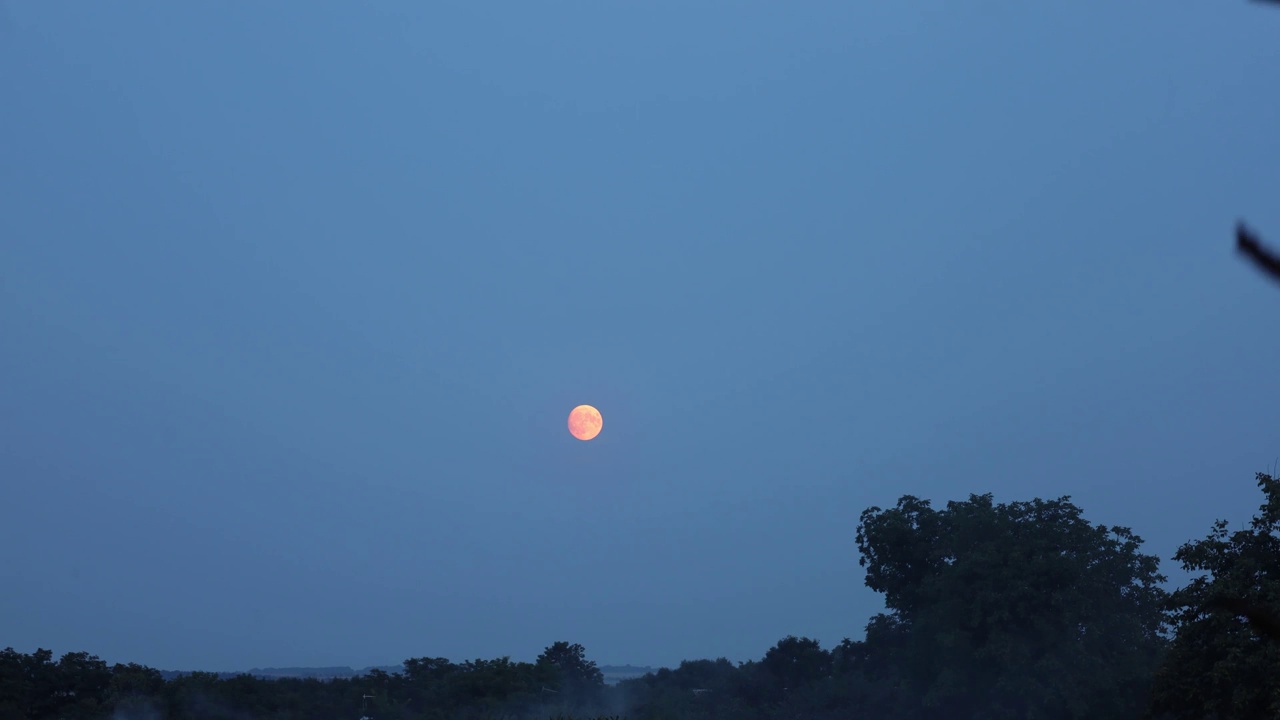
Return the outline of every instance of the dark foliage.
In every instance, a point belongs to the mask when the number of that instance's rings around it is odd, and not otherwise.
[[[1230,532],[1227,521],[1216,522],[1207,538],[1183,545],[1174,556],[1186,571],[1204,573],[1171,595],[1167,613],[1176,631],[1168,660],[1157,674],[1152,709],[1161,718],[1280,718],[1280,641],[1280,626],[1275,619],[1280,607],[1280,481],[1260,472],[1256,479],[1266,499],[1247,529]]]
[[[1141,540],[1126,528],[1091,525],[1067,498],[997,504],[986,494],[935,509],[926,501],[906,495],[891,509],[869,508],[855,532],[868,586],[885,595],[887,611],[872,617],[861,640],[846,639],[829,650],[810,638],[787,636],[754,661],[694,660],[609,687],[581,644],[554,642],[532,664],[504,658],[458,662],[436,657],[409,658],[396,673],[374,668],[357,677],[302,678],[202,673],[165,674],[137,664],[108,664],[86,653],[0,651],[0,720],[358,720],[513,720],[624,715],[634,720],[822,720],[966,718],[1141,718],[1280,718],[1280,645],[1275,618],[1280,605],[1280,482],[1260,473],[1258,483],[1266,499],[1249,528],[1231,534],[1220,520],[1208,538],[1183,545],[1175,557],[1186,569],[1206,573],[1168,595],[1158,587],[1157,558],[1140,553]]]
[[[1156,557],[1139,553],[1141,540],[1126,528],[1091,525],[1067,499],[996,504],[988,494],[934,510],[928,502],[906,495],[894,509],[864,511],[857,535],[869,587],[885,593],[888,613],[877,616],[868,626],[865,653],[873,663],[894,673],[891,702],[894,716],[916,718],[1135,718],[1145,709],[1149,681],[1163,651],[1163,593]]]

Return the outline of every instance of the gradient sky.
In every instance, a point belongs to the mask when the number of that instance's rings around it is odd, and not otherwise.
[[[78,651],[170,669],[238,670],[256,666],[384,664],[421,656],[531,659],[554,640],[581,642],[599,663],[670,664],[697,657],[758,658],[783,635],[856,639],[883,599],[864,587],[854,538],[859,512],[910,493],[943,503],[991,491],[999,502],[1070,495],[1092,521],[1131,526],[1177,580],[1170,555],[1220,518],[1246,523],[1262,501],[1252,476],[1276,464],[1280,290],[1234,254],[1231,229],[1240,216],[1280,244],[1280,12],[1251,2],[689,2],[43,2],[8,0],[0,25],[0,648]],[[587,444],[568,435],[565,416],[579,402],[602,409],[604,432]]]

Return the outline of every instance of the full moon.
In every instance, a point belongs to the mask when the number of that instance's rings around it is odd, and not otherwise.
[[[603,423],[601,414],[596,408],[590,405],[579,405],[570,412],[568,419],[568,428],[571,434],[579,440],[586,441],[593,439],[600,433]]]

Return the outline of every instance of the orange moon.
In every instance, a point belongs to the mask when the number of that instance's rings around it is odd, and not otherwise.
[[[603,423],[601,414],[596,408],[590,405],[579,405],[570,412],[568,419],[568,428],[571,434],[579,440],[586,441],[593,439],[600,433]]]

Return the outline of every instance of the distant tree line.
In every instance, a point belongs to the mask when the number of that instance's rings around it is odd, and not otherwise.
[[[1195,576],[1186,586],[1166,592],[1156,556],[1140,553],[1142,540],[1127,528],[1091,524],[1068,498],[997,504],[988,493],[935,508],[926,500],[904,495],[893,508],[865,510],[855,532],[868,587],[884,595],[886,611],[871,618],[860,641],[847,639],[829,649],[806,637],[785,637],[755,661],[694,660],[609,687],[581,645],[557,641],[530,664],[504,658],[458,662],[436,657],[409,658],[398,673],[374,669],[359,677],[328,679],[227,677],[197,671],[166,679],[160,671],[135,664],[109,664],[88,653],[0,652],[0,720],[359,720],[518,720],[564,716],[626,716],[634,720],[781,720],[1124,719],[1280,719],[1280,481],[1262,472],[1255,478],[1265,500],[1248,527],[1231,532],[1227,521],[1216,521],[1205,538],[1182,545],[1173,558]]]

